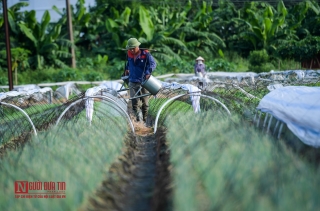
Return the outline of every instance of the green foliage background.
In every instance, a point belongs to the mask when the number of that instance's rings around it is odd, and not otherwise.
[[[83,0],[78,0],[77,4],[72,7],[72,18],[74,38],[74,44],[68,40],[67,20],[66,11],[53,8],[61,17],[58,22],[52,23],[50,13],[46,11],[40,21],[36,21],[36,14],[34,10],[21,12],[20,8],[24,7],[29,3],[19,2],[8,9],[8,15],[11,37],[10,36],[15,72],[19,71],[16,84],[63,80],[86,80],[119,79],[123,71],[126,54],[124,50],[127,40],[132,37],[136,37],[142,43],[141,47],[158,50],[151,52],[159,64],[155,74],[174,73],[192,73],[194,60],[198,56],[203,56],[213,71],[258,71],[262,69],[269,70],[273,64],[282,61],[294,61],[298,63],[311,59],[316,59],[320,47],[320,7],[318,1],[308,0],[293,4],[288,1],[280,1],[276,4],[268,1],[250,1],[240,4],[236,1],[221,0],[217,1],[182,1],[176,2],[165,0],[160,2],[152,1],[123,1],[97,0],[94,7],[86,8]],[[270,58],[270,63],[261,68],[249,67],[247,59],[251,51],[265,50]],[[4,30],[0,35],[1,56],[0,61],[0,82],[4,85],[7,77],[5,53]],[[70,47],[75,48],[77,68],[73,71],[69,70],[71,56],[69,52]],[[41,75],[30,80],[25,77],[24,72],[28,75]],[[2,15],[0,21],[0,27],[4,29]],[[48,72],[44,74],[39,72]]]

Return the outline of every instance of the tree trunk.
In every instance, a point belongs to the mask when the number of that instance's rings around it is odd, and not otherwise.
[[[70,4],[69,0],[66,0],[66,5],[67,17],[68,29],[69,35],[69,39],[72,44],[74,44],[73,34],[72,19],[70,7]],[[71,58],[71,64],[72,68],[76,68],[75,52],[73,47],[70,48]]]
[[[320,68],[320,63],[318,59],[316,57],[316,61],[318,65],[314,68]]]
[[[10,91],[13,89],[12,70],[11,51],[10,42],[9,24],[8,19],[7,4],[7,0],[2,0],[2,6],[3,4],[2,10],[4,23],[5,33],[6,52],[7,57],[8,75],[9,92]]]

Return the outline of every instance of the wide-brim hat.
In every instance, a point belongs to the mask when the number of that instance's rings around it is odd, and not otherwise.
[[[205,61],[204,58],[203,59],[200,55],[196,60],[196,61],[200,60]]]
[[[130,38],[127,43],[126,48],[127,50],[133,48],[134,48],[140,45],[141,43],[135,38]]]

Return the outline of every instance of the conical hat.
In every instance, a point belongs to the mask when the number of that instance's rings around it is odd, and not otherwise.
[[[200,55],[196,60],[196,61],[199,60],[203,60],[204,62],[204,57],[203,59]]]

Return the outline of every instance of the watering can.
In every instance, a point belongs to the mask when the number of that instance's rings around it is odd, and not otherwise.
[[[161,82],[151,75],[150,76],[150,77],[144,81],[142,82],[141,86],[151,93],[152,95],[156,95],[162,87],[162,86]]]

